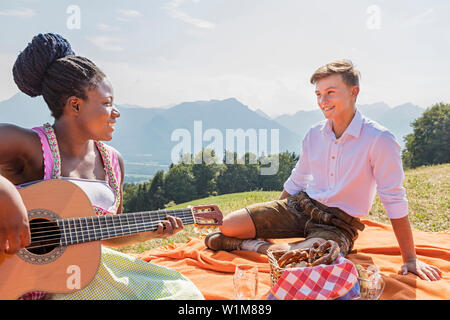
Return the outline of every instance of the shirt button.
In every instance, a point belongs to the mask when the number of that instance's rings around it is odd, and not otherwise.
[[[337,142],[336,140],[334,143],[335,145],[339,143]]]
[[[335,159],[335,156],[332,156],[332,159]]]
[[[333,176],[333,173],[331,173],[331,176]]]

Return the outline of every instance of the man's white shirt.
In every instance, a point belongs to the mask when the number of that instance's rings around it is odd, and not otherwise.
[[[328,206],[340,208],[351,216],[360,217],[366,216],[370,211],[377,191],[386,211],[386,215],[392,219],[402,218],[408,214],[408,203],[403,185],[404,175],[401,157],[401,148],[393,136],[388,130],[377,123],[365,117],[357,110],[350,124],[340,138],[336,139],[332,129],[330,120],[323,120],[309,130],[303,139],[301,153],[298,161],[290,176],[284,184],[284,189],[293,196],[303,190],[312,198]]]

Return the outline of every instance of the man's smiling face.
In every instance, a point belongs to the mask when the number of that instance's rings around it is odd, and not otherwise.
[[[359,86],[348,86],[343,80],[341,74],[333,74],[317,81],[315,91],[318,104],[326,119],[335,120],[341,118],[346,118],[354,113],[354,106],[358,92],[359,94]]]

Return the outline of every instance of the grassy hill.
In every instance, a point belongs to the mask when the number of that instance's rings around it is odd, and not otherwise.
[[[450,164],[442,164],[444,165],[425,166],[405,171],[405,180],[404,185],[406,189],[409,202],[409,218],[413,228],[429,232],[436,232],[450,230],[450,201],[449,197],[450,183]],[[209,204],[214,204],[218,205],[224,216],[233,211],[254,203],[270,201],[279,197],[281,191],[255,191],[215,196],[196,200],[180,204],[170,207],[170,209],[180,208],[184,208],[190,205]],[[153,240],[138,244],[126,247],[118,248],[122,252],[137,254],[147,250],[174,242],[184,242],[190,237],[195,237],[199,235],[193,226],[186,226],[183,230],[171,237],[164,239]],[[390,223],[388,218],[386,217],[384,208],[377,196],[373,206],[367,218],[376,221],[384,223]]]

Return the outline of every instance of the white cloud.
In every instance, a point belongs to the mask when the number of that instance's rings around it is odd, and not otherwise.
[[[122,51],[125,49],[119,45],[119,43],[121,39],[117,38],[102,36],[95,36],[93,37],[86,37],[90,42],[99,48],[108,51]]]
[[[0,16],[10,16],[22,18],[31,18],[36,15],[35,14],[35,13],[32,9],[26,8],[19,10],[13,9],[9,9],[0,11]]]
[[[139,11],[130,9],[118,9],[117,11],[119,14],[119,18],[118,16],[117,20],[122,21],[130,21],[137,18],[141,17],[142,15]]]
[[[406,28],[415,26],[417,25],[431,23],[435,21],[435,18],[433,17],[434,11],[433,7],[427,10],[426,11],[412,17],[405,21],[402,25],[402,27]]]
[[[106,24],[102,23],[98,23],[96,26],[96,29],[102,31],[115,31],[119,30],[119,28],[111,26],[111,25]]]
[[[167,10],[170,14],[172,18],[180,20],[186,23],[202,29],[215,29],[215,24],[206,20],[201,19],[193,17],[178,8],[186,1],[184,0],[173,0],[165,6],[163,8]],[[199,3],[199,0],[191,0],[195,3]]]

